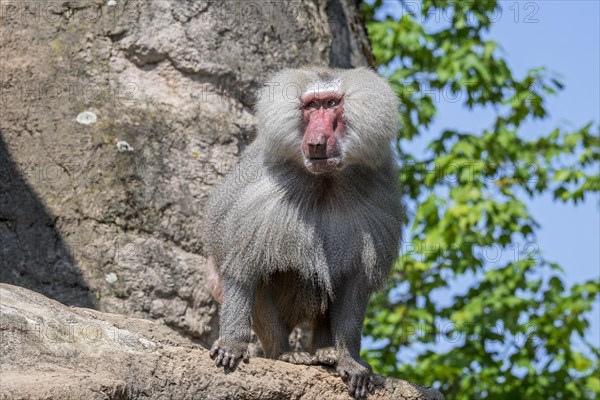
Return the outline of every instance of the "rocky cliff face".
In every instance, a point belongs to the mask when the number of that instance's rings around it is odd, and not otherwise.
[[[209,190],[236,161],[236,157],[254,136],[255,122],[252,109],[257,89],[268,75],[281,68],[323,62],[338,66],[365,65],[368,44],[353,0],[272,2],[136,1],[37,1],[1,2],[1,72],[2,105],[0,145],[0,281],[31,288],[63,303],[156,320],[207,345],[216,336],[216,306],[204,288],[202,246],[199,239],[203,203]]]

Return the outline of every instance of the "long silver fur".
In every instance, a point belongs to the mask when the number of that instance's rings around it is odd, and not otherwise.
[[[311,68],[282,70],[266,83],[256,108],[259,123],[256,140],[247,148],[236,167],[214,191],[205,209],[204,244],[216,278],[214,284],[217,295],[222,291],[220,344],[226,349],[249,342],[251,325],[257,334],[268,357],[276,358],[288,350],[289,331],[300,323],[308,322],[313,329],[310,352],[328,346],[335,348],[338,372],[350,380],[370,373],[370,368],[359,356],[363,320],[370,295],[382,286],[398,254],[403,210],[397,185],[397,176],[390,145],[398,129],[398,105],[396,96],[385,81],[370,69],[345,69]],[[301,95],[313,90],[334,90],[343,95],[345,136],[341,140],[341,169],[334,174],[315,175],[305,167],[301,144],[303,136]],[[366,389],[366,381],[357,380],[352,392],[359,397]]]

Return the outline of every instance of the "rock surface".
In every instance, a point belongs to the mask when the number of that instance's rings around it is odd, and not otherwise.
[[[248,364],[243,364],[233,373],[227,374],[215,367],[206,350],[164,327],[150,321],[66,306],[29,290],[0,283],[0,354],[2,361],[0,368],[0,399],[9,399],[171,399],[350,399],[345,385],[332,369],[295,365],[253,357]],[[437,391],[395,379],[378,377],[378,386],[368,399],[439,400],[444,399]]]
[[[60,1],[0,1],[0,282],[31,289],[46,296],[2,285],[0,392],[1,398],[113,398],[218,398],[346,398],[342,382],[325,369],[294,366],[255,358],[231,376],[214,369],[205,349],[218,335],[217,306],[206,289],[203,273],[205,261],[198,233],[204,201],[212,186],[233,166],[240,151],[254,138],[256,122],[252,110],[257,89],[270,74],[282,68],[321,63],[344,67],[371,64],[370,51],[355,0],[262,1],[102,0]],[[401,381],[386,379],[378,398],[425,399],[429,391]],[[90,309],[68,308],[47,298],[69,305]]]
[[[60,1],[28,0],[0,2],[0,83],[1,91],[0,148],[0,281],[30,288],[66,304],[156,320],[205,345],[211,344],[217,333],[217,307],[205,289],[203,273],[204,260],[199,235],[204,201],[212,186],[234,165],[237,156],[253,137],[256,124],[252,109],[257,89],[270,74],[282,68],[319,63],[345,67],[368,64],[368,45],[355,0],[263,1],[98,0]]]

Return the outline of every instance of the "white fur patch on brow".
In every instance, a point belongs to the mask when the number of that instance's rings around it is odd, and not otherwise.
[[[334,79],[336,80],[324,81],[314,81],[308,85],[302,97],[303,98],[313,95],[321,96],[327,94],[341,93],[341,82],[339,78]]]

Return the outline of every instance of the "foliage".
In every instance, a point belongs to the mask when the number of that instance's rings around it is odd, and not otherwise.
[[[524,121],[546,117],[545,98],[560,91],[564,85],[542,68],[531,69],[522,80],[514,77],[496,43],[484,38],[499,7],[496,1],[459,2],[423,0],[418,10],[407,8],[399,20],[389,16],[376,19],[375,12],[383,7],[380,0],[364,7],[367,27],[377,61],[402,100],[398,145],[415,139],[434,119],[437,109],[431,91],[423,92],[424,87],[456,94],[461,90],[466,108],[492,107],[496,118],[488,129],[476,133],[448,129],[430,141],[426,155],[398,151],[402,169],[400,180],[412,215],[409,236],[393,272],[389,289],[373,298],[364,333],[377,343],[363,353],[377,372],[440,388],[448,400],[463,399],[572,399],[595,398],[600,392],[599,347],[585,341],[586,315],[598,297],[600,282],[596,280],[566,288],[561,267],[545,259],[534,244],[537,225],[524,203],[525,198],[551,192],[557,201],[577,203],[600,189],[598,127],[590,123],[570,133],[558,128],[545,136],[529,139],[521,127]],[[442,11],[452,17],[448,24],[435,30],[428,28],[429,18]],[[445,302],[439,300],[456,282],[469,283],[467,289]],[[421,349],[414,362],[401,362],[407,348]],[[489,251],[505,255],[491,263]]]

